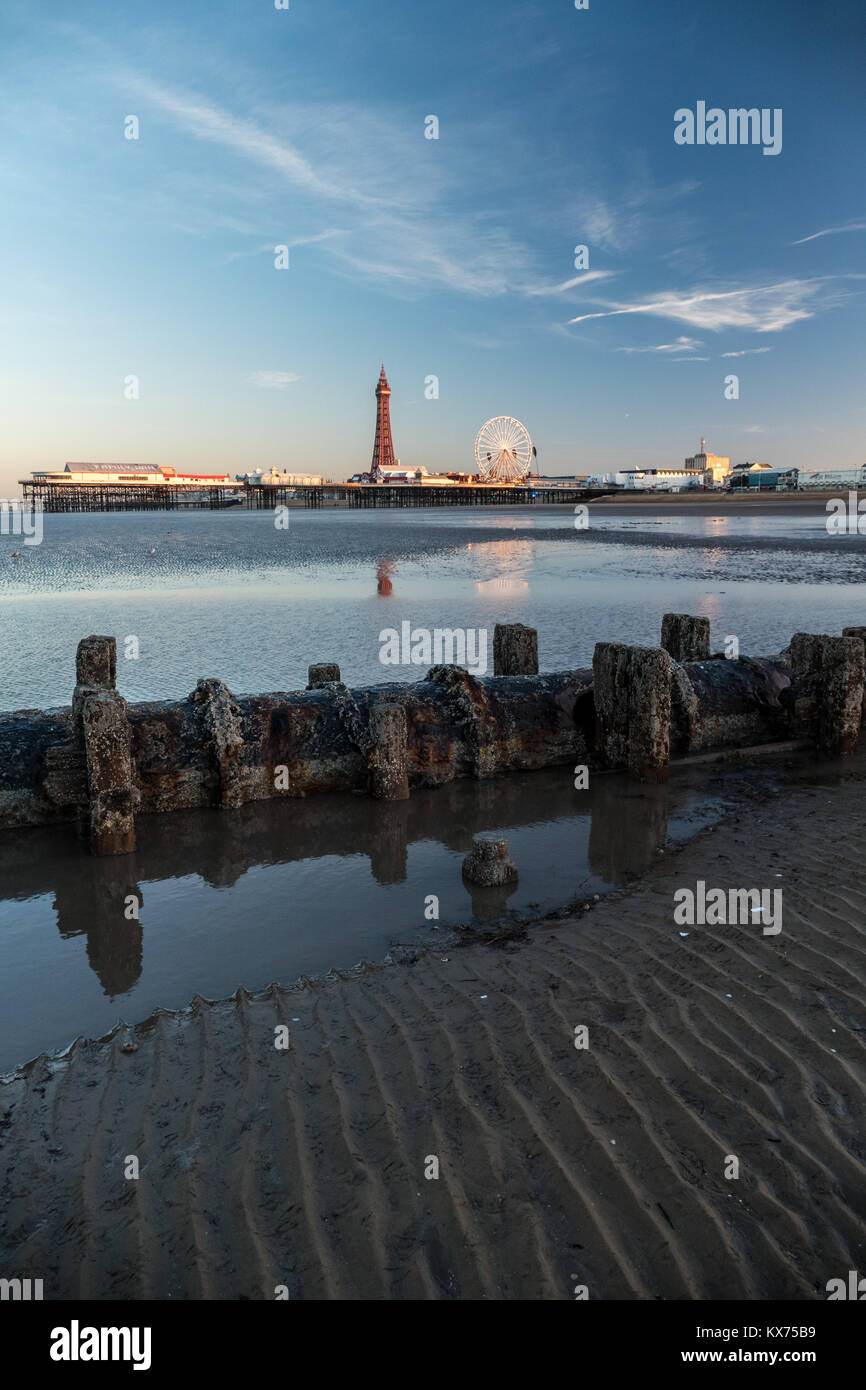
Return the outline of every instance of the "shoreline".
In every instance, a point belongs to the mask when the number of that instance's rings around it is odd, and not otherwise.
[[[825,515],[827,500],[848,496],[849,487],[835,489],[788,492],[738,490],[733,493],[722,491],[665,492],[647,491],[613,492],[581,500],[591,510],[610,507],[618,511],[640,510],[676,513],[680,508],[685,514],[774,515],[793,513]],[[292,512],[340,511],[350,514],[400,516],[429,512],[457,511],[461,515],[484,516],[490,512],[559,514],[574,509],[574,500],[552,501],[481,502],[468,506],[457,501],[391,506],[359,507],[339,498],[322,498],[315,507],[308,507],[304,501],[288,496],[279,503]],[[45,511],[47,517],[68,516],[137,516],[175,518],[191,515],[271,515],[272,508],[235,505],[203,509],[200,504],[191,503],[171,508],[72,509],[68,511]]]
[[[801,493],[758,491],[750,493],[705,492],[685,493],[646,492],[611,493],[583,501],[591,512],[609,507],[617,511],[663,512],[669,514],[714,515],[720,512],[736,516],[758,514],[762,515],[809,514],[825,516],[827,500],[847,496],[847,487],[834,490],[818,490]],[[558,514],[574,509],[573,501],[518,502],[506,504],[481,504],[461,508],[457,502],[423,506],[358,508],[338,499],[323,499],[315,509],[307,508],[303,502],[288,499],[285,504],[291,511],[341,511],[363,515],[411,515],[429,511],[438,512],[459,509],[460,514],[483,516],[493,510],[506,513]],[[245,513],[261,510],[267,516],[267,509],[243,508],[225,509]]]
[[[0,1086],[0,1145],[3,1155],[1,1268],[45,1277],[45,1298],[271,1298],[280,1284],[295,1298],[572,1298],[575,1279],[602,1299],[822,1299],[827,1281],[863,1264],[866,1166],[862,1128],[866,1019],[862,1002],[866,869],[857,848],[866,830],[862,769],[837,785],[808,785],[744,805],[659,860],[633,884],[577,916],[544,918],[498,946],[448,944],[311,981],[165,1013],[49,1060],[43,1056]],[[673,921],[673,892],[699,878],[718,886],[784,886],[783,933],[765,937],[750,928],[698,927],[683,938]],[[740,1180],[723,1177],[728,1154],[740,1159]],[[140,1159],[138,1182],[122,1176],[127,1156]],[[278,1025],[290,1029],[289,1051],[273,1047]],[[574,1028],[589,1027],[589,1049],[575,1049]],[[424,1178],[432,1156],[439,1161],[439,1180]]]

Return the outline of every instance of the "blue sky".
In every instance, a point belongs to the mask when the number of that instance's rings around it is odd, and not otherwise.
[[[341,478],[370,464],[379,357],[390,375],[395,448],[403,463],[441,469],[469,466],[477,427],[492,414],[515,414],[530,428],[545,473],[677,464],[705,435],[715,452],[777,464],[851,467],[866,460],[866,217],[863,55],[866,14],[860,2],[595,0],[582,12],[569,0],[293,0],[285,12],[268,0],[39,4],[5,0],[0,27],[0,279],[0,492],[32,469],[75,460],[146,462],[234,472],[271,464]],[[673,112],[697,104],[783,109],[783,148],[774,158],[755,146],[677,146]],[[589,246],[589,272],[574,270],[575,245]],[[290,269],[274,269],[274,246],[290,246]],[[724,378],[739,375],[739,400],[725,400]],[[124,378],[139,377],[140,399],[124,399]],[[126,116],[139,117],[139,140],[124,139]],[[424,139],[426,116],[438,116],[439,140]],[[439,377],[439,399],[425,399],[425,378]]]

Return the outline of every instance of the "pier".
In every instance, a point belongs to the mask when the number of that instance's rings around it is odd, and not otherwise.
[[[321,507],[326,501],[352,508],[408,508],[454,506],[500,506],[557,504],[570,505],[608,495],[604,490],[542,486],[457,485],[452,486],[391,484],[326,484],[319,486],[291,488],[261,486],[249,490],[260,495],[247,503],[266,510],[300,499],[307,508]]]
[[[44,513],[112,512],[119,511],[172,511],[182,508],[221,510],[240,506],[252,510],[272,510],[284,504],[314,509],[327,505],[355,508],[410,508],[452,506],[512,506],[556,504],[573,505],[607,496],[610,490],[542,485],[433,485],[329,483],[297,486],[236,483],[191,490],[188,485],[119,483],[68,483],[27,478],[20,481],[24,503],[39,505]]]
[[[117,483],[70,483],[28,479],[19,481],[24,502],[39,507],[45,513],[115,512],[120,511],[172,511],[182,508],[217,510],[238,505],[247,489],[241,484],[213,486],[192,490],[188,485]]]

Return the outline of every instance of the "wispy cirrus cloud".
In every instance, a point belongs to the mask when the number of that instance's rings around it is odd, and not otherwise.
[[[240,118],[201,98],[174,91],[142,77],[126,73],[123,79],[126,88],[170,117],[194,138],[227,147],[256,163],[279,173],[293,183],[327,199],[352,203],[359,206],[379,206],[383,200],[356,187],[344,177],[336,178],[321,174],[286,138],[279,138],[251,121]]]
[[[113,83],[155,107],[169,122],[193,139],[212,143],[306,195],[303,207],[307,225],[333,217],[336,204],[342,230],[314,232],[300,239],[306,243],[320,242],[332,268],[346,277],[371,279],[390,286],[394,292],[408,294],[444,288],[480,298],[514,292],[525,296],[541,288],[525,246],[516,238],[507,219],[497,224],[487,212],[477,214],[460,203],[459,177],[445,174],[429,157],[429,149],[406,121],[396,122],[355,103],[295,106],[244,117],[197,95],[174,90],[126,71],[112,74]],[[260,208],[260,225],[265,233],[274,218]],[[273,199],[281,191],[267,181]],[[238,258],[258,252],[238,251]]]
[[[840,234],[848,232],[866,230],[866,222],[862,221],[845,224],[841,226],[824,229],[792,242],[791,245],[800,245],[823,237]]]
[[[590,245],[612,252],[622,252],[653,241],[661,224],[671,233],[672,225],[681,230],[691,223],[689,213],[671,211],[677,203],[684,202],[701,186],[697,181],[685,180],[666,186],[656,186],[645,176],[630,190],[613,199],[595,194],[584,196],[577,201],[572,216],[573,224],[581,229],[581,235]]]
[[[558,284],[549,286],[543,285],[527,289],[526,293],[532,296],[551,296],[566,292],[578,286],[582,287],[590,283],[610,278],[616,273],[609,270],[588,270]]]
[[[229,253],[226,257],[226,264],[237,260],[265,254],[274,255],[277,242],[273,239],[250,248]],[[288,246],[290,250],[296,247],[319,243],[344,234],[339,230],[333,229],[318,234],[298,237],[279,244]]]
[[[247,373],[247,380],[252,384],[261,389],[282,390],[301,379],[299,375],[295,373],[275,370],[260,370]]]
[[[596,312],[580,315],[568,321],[571,325],[596,319],[641,314],[687,324],[692,327],[714,332],[729,328],[745,329],[756,332],[778,332],[799,321],[811,318],[818,310],[841,302],[842,293],[828,289],[829,277],[820,277],[808,280],[794,279],[770,285],[723,291],[697,289],[687,293],[660,293],[633,304],[611,304]]]
[[[703,345],[701,340],[682,336],[676,339],[674,343],[640,347],[618,347],[615,351],[629,354],[638,353],[648,353],[679,354],[689,352]]]
[[[736,358],[748,355],[764,354],[773,351],[772,346],[725,352],[721,354],[721,358]]]

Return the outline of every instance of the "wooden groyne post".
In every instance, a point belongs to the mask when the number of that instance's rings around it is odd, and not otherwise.
[[[92,852],[101,855],[117,855],[132,852],[135,847],[134,815],[137,803],[126,702],[116,689],[116,641],[114,637],[92,635],[79,642],[76,657],[76,684],[73,697],[73,727],[76,741],[84,759],[87,798],[82,821]]]
[[[630,646],[620,643],[596,643],[593,658],[593,684],[598,746],[605,763],[609,768],[624,768],[640,782],[662,782],[668,779],[670,758],[673,661],[669,654],[660,648]]]
[[[494,674],[503,676],[526,675],[537,675],[539,671],[538,646],[537,630],[519,623],[511,624],[502,624],[496,623],[494,630],[493,652],[494,658]]]
[[[703,616],[693,616],[686,614],[667,613],[662,617],[661,646],[675,661],[681,663],[708,659],[710,655],[710,618]]]
[[[372,707],[369,720],[371,741],[368,764],[370,793],[375,799],[391,801],[409,799],[407,727],[406,710],[402,704],[388,701]]]
[[[814,740],[821,755],[831,757],[852,754],[858,745],[863,715],[864,693],[864,640],[860,630],[848,628],[844,632],[851,635],[834,636],[798,633],[791,640],[791,679],[793,690],[793,715],[795,726]]]

